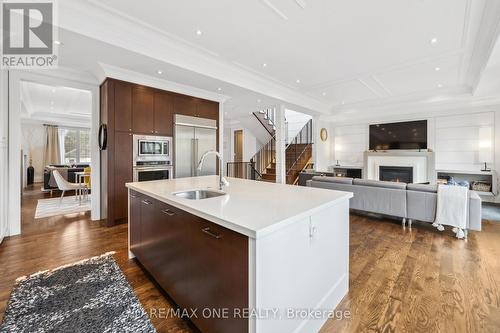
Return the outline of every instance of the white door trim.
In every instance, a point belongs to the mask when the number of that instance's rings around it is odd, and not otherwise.
[[[97,135],[100,119],[100,114],[99,87],[97,81],[91,82],[87,79],[79,78],[77,74],[73,71],[68,71],[62,70],[26,71],[11,70],[9,77],[9,136],[8,153],[9,158],[8,165],[8,207],[9,235],[13,236],[21,233],[21,186],[20,182],[21,176],[21,123],[20,112],[21,108],[20,97],[20,87],[21,81],[31,81],[50,85],[63,86],[87,90],[92,93],[91,157],[92,176],[91,177],[93,196],[91,207],[91,220],[98,220],[101,218],[100,195],[100,153],[97,141]]]

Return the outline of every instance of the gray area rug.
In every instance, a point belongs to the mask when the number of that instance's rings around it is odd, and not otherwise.
[[[0,332],[110,332],[156,332],[144,309],[133,292],[124,275],[113,258],[111,252],[101,256],[92,258],[58,268],[54,270],[40,272],[30,276],[19,278],[12,292],[2,325],[0,327]]]

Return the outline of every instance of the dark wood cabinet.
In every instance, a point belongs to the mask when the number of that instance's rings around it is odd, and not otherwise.
[[[198,100],[197,107],[197,114],[196,116],[203,118],[213,119],[218,120],[219,116],[219,105],[218,103],[204,100]]]
[[[230,315],[234,308],[243,309],[248,307],[248,238],[242,235],[167,204],[146,196],[139,197],[131,190],[131,205],[130,228],[131,250],[146,269],[180,307],[190,309],[229,309]],[[199,317],[190,319],[203,332],[248,332],[248,323],[247,319],[233,318],[224,319]],[[138,210],[136,206],[140,206],[140,214],[136,214]],[[132,241],[139,245],[133,245]]]
[[[129,225],[130,231],[129,229],[129,234],[130,250],[138,256],[140,256],[141,228],[141,205],[142,195],[139,193],[134,191],[130,191],[130,220],[135,222]]]
[[[132,88],[132,128],[134,133],[154,134],[154,93],[153,89],[146,87],[140,86],[136,86]]]
[[[187,277],[189,286],[188,303],[199,308],[220,309],[229,309],[230,314],[234,313],[234,308],[243,309],[248,307],[248,238],[242,235],[213,223],[192,215],[189,222],[190,240],[190,269]],[[248,321],[238,318],[230,317],[226,319],[197,317],[192,319],[196,326],[203,332],[248,332]]]
[[[174,98],[173,103],[173,110],[174,114],[178,114],[190,116],[196,116],[197,112],[197,103],[196,99],[190,98],[186,96],[178,95],[177,94]]]
[[[164,92],[157,91],[154,95],[154,131],[155,135],[172,136],[173,134],[173,99],[172,95]]]
[[[115,82],[114,97],[115,112],[114,116],[115,120],[115,131],[132,132],[132,88],[129,84],[122,82]]]
[[[124,185],[128,182],[132,181],[133,177],[133,172],[132,165],[133,161],[132,154],[132,134],[125,132],[116,132],[114,133],[116,143],[114,151],[114,163],[113,167],[114,171],[113,175],[114,179],[114,190],[110,193],[112,196],[112,206],[107,208],[112,208],[114,213],[113,215],[115,220],[125,220],[128,215],[127,187]]]
[[[107,149],[101,152],[101,205],[108,227],[120,223],[125,222],[128,215],[127,204],[127,194],[125,183],[133,181],[132,157],[132,134],[173,136],[173,120],[176,113],[193,116],[201,116],[212,119],[218,119],[218,103],[201,99],[109,78],[107,78],[100,87],[101,101],[100,122],[107,125]]]

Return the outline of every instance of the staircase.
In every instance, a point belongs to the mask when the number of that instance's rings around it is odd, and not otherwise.
[[[252,113],[266,130],[272,138],[274,138],[276,133],[275,118],[275,108],[268,108],[270,109],[264,109],[257,112]]]
[[[292,142],[287,145],[285,153],[286,167],[286,184],[295,184],[298,178],[299,173],[309,164],[312,156],[312,120],[310,120],[302,129],[292,141]],[[273,135],[271,140],[250,160],[256,163],[256,168],[258,172],[258,180],[269,182],[276,182],[276,157],[275,140]],[[267,123],[275,129],[275,128],[270,117],[262,118],[264,120],[271,120]]]
[[[286,184],[295,184],[299,174],[307,165],[309,163],[312,156],[312,144],[290,144],[286,150]],[[261,179],[259,180],[270,182],[276,182],[276,163],[272,161],[269,165],[261,175]]]

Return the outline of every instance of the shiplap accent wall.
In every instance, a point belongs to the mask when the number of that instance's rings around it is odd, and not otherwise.
[[[493,130],[495,121],[493,112],[480,113],[454,116],[438,117],[435,120],[435,129],[436,133],[435,138],[436,166],[436,170],[465,170],[476,171],[480,170],[482,161],[479,158],[479,132],[481,127],[489,127]],[[492,136],[491,140],[492,144],[494,140]],[[493,143],[491,148],[493,150]]]
[[[428,146],[436,152],[436,170],[464,170],[479,171],[482,163],[479,159],[479,130],[483,127],[488,127],[492,129],[492,135],[491,142],[494,142],[495,112],[484,112],[480,113],[473,113],[420,118],[428,120]],[[341,165],[350,165],[363,166],[363,152],[369,149],[369,125],[378,121],[374,121],[362,124],[340,126],[334,127],[335,141],[334,160],[339,160]],[[494,146],[492,143],[491,151],[493,155]],[[419,118],[413,117],[407,120],[415,120]],[[396,121],[405,121],[403,118]]]
[[[361,124],[359,125],[352,125],[337,127],[334,130],[335,135],[334,144],[335,149],[334,156],[334,161],[338,160],[341,165],[363,166],[364,153],[368,148],[368,124]]]

